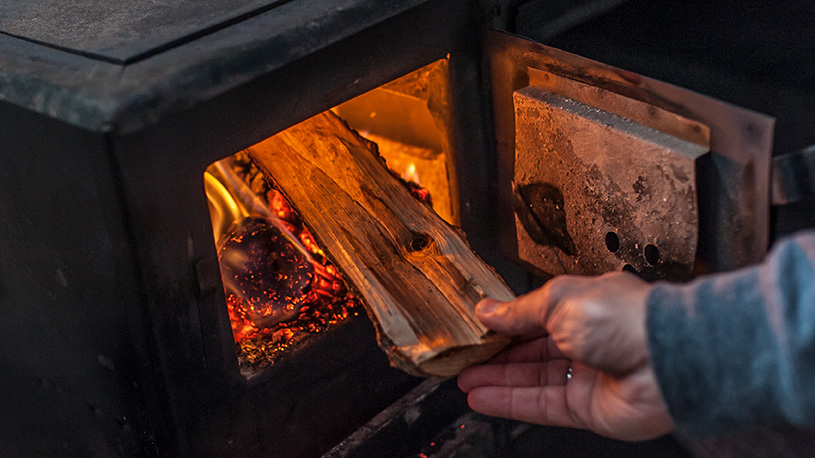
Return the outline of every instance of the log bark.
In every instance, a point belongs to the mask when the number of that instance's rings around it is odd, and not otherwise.
[[[439,218],[432,209],[412,198],[403,185],[388,172],[374,145],[360,136],[329,111],[307,120],[251,147],[249,153],[263,171],[289,200],[328,256],[341,271],[349,287],[357,293],[377,329],[378,342],[394,366],[416,375],[453,376],[465,367],[485,361],[505,346],[509,340],[488,330],[475,318],[474,305],[484,297],[510,301],[514,296],[500,277],[473,252],[458,231]]]

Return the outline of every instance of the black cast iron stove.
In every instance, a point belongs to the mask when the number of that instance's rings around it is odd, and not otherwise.
[[[4,146],[0,159],[0,258],[3,344],[0,348],[2,424],[2,456],[317,456],[327,451],[421,381],[391,368],[375,342],[373,329],[363,312],[312,339],[250,380],[240,372],[220,278],[203,178],[207,166],[302,120],[449,55],[449,73],[456,82],[455,149],[468,152],[459,179],[464,202],[458,222],[485,226],[487,181],[482,170],[491,170],[482,134],[482,98],[473,96],[479,89],[479,9],[467,1],[351,1],[131,2],[10,2],[0,10],[0,137]]]

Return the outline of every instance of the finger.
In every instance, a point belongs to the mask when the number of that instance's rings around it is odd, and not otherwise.
[[[573,412],[568,404],[565,386],[547,387],[481,387],[473,389],[468,396],[468,402],[471,408],[477,412],[487,415],[517,420],[537,424],[578,428],[587,427]]]
[[[518,363],[504,364],[495,364],[471,367],[462,371],[458,378],[458,387],[465,392],[469,392],[478,387],[489,386],[528,387],[559,386],[565,385],[571,362],[567,360],[561,359],[549,362]]]
[[[548,361],[556,359],[569,359],[556,345],[550,335],[526,342],[515,345],[505,350],[487,362],[486,364],[498,364],[512,362],[518,363],[523,362],[535,362]]]
[[[482,323],[491,329],[508,335],[519,336],[539,336],[546,333],[546,322],[553,309],[558,305],[562,297],[581,290],[591,279],[574,276],[562,276],[553,279],[537,290],[504,303],[490,299],[485,299],[478,303],[475,310],[478,318]]]

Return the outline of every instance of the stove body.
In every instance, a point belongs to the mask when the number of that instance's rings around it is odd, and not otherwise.
[[[212,27],[182,23],[170,31],[148,21],[136,32],[140,39],[84,38],[60,30],[12,29],[24,36],[1,35],[5,75],[2,106],[2,222],[0,230],[3,263],[0,293],[4,314],[2,356],[3,456],[109,455],[268,456],[313,456],[322,454],[421,381],[389,367],[385,356],[376,345],[373,328],[363,315],[349,320],[300,349],[249,382],[239,373],[212,236],[202,174],[209,164],[302,120],[450,54],[450,71],[455,81],[457,149],[470,151],[460,175],[464,200],[460,221],[489,240],[485,170],[491,170],[484,136],[464,133],[483,131],[483,99],[472,96],[479,91],[479,10],[473,3],[453,1],[304,1],[244,5],[246,12]]]

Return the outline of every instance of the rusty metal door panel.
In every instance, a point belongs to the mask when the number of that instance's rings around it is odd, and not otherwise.
[[[498,166],[498,216],[502,225],[501,249],[547,274],[572,273],[594,274],[626,267],[651,278],[683,279],[692,268],[695,273],[732,269],[760,261],[767,250],[769,227],[769,199],[770,159],[774,119],[705,96],[501,32],[490,31],[485,34],[485,57],[492,90]],[[574,144],[579,134],[586,157],[560,168],[561,173],[571,173],[590,187],[604,182],[602,192],[589,192],[577,185],[551,192],[549,203],[531,205],[525,200],[547,192],[526,187],[530,182],[518,181],[524,172],[516,161],[522,150],[541,147],[518,145],[518,135],[558,138],[550,127],[542,126],[525,131],[516,124],[516,109],[530,86],[564,99],[555,104],[549,95],[546,109],[572,118],[556,127],[562,134],[561,145]],[[660,145],[657,132],[626,138],[620,129],[600,129],[602,125],[627,125],[631,123],[666,134],[659,148],[666,155],[649,159],[653,168],[645,175],[632,171],[643,164],[646,145]],[[635,200],[642,195],[644,179],[637,185],[640,175],[666,199],[684,203],[681,211],[674,205],[646,210]],[[666,170],[678,164],[685,175],[694,175],[693,182],[678,192],[685,197],[663,195],[678,183],[674,174],[657,183],[658,170]],[[566,209],[570,202],[581,201],[581,215],[546,216],[546,207],[561,198]],[[593,179],[591,161],[610,161],[617,166],[604,168],[599,181]],[[582,130],[595,123],[594,144],[584,140]],[[574,230],[581,225],[594,231],[577,237],[562,228]],[[605,244],[605,235],[614,231],[620,241],[616,251],[614,239]],[[709,147],[710,153],[700,157],[698,148]],[[529,211],[519,213],[519,198]],[[532,224],[539,226],[536,235],[529,232]],[[671,215],[682,216],[670,224]],[[564,260],[579,265],[566,267]],[[679,149],[666,146],[684,143]],[[610,221],[624,222],[616,228]]]

